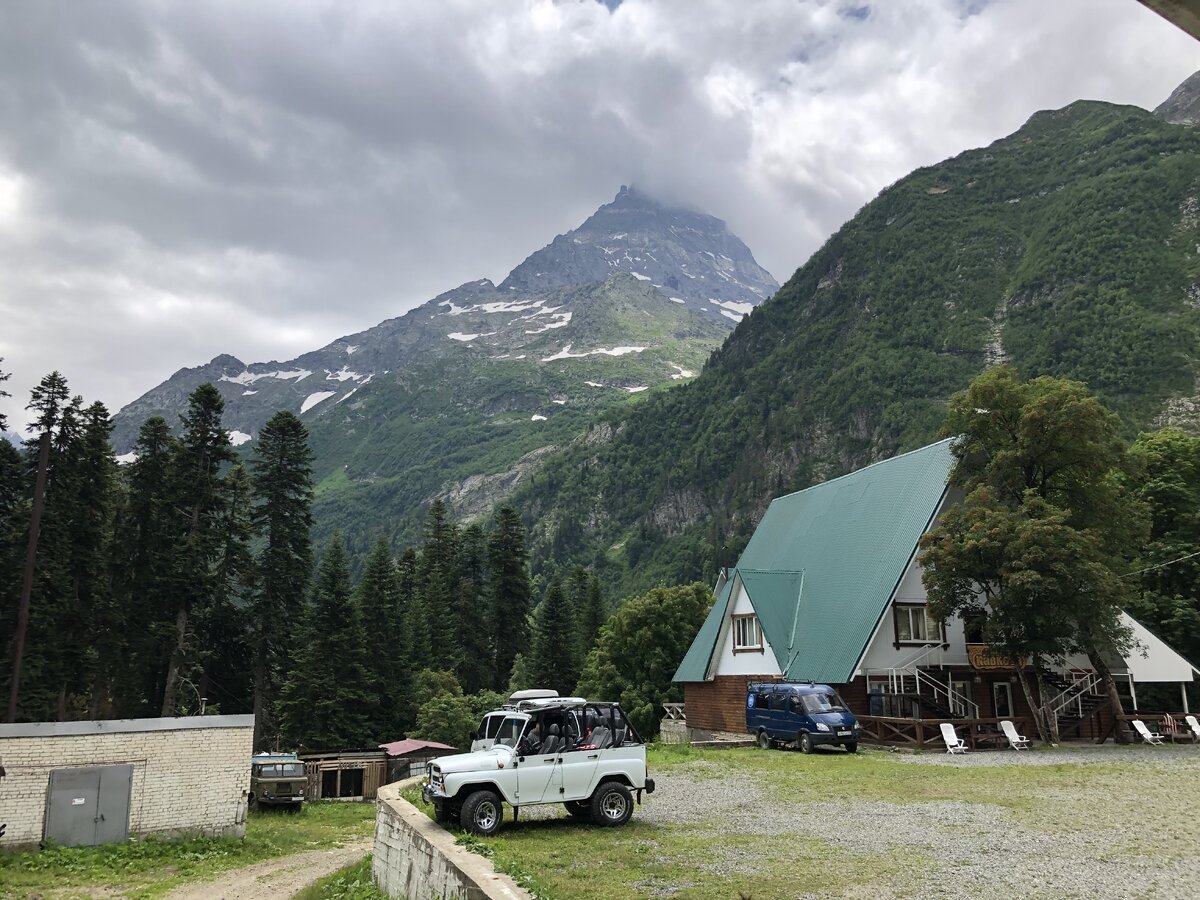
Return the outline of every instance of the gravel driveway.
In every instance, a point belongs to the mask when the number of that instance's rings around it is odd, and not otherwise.
[[[1118,747],[1109,745],[1034,751],[970,753],[965,755],[889,753],[872,749],[864,754],[908,779],[907,796],[913,794],[908,767],[927,767],[931,781],[946,767],[980,771],[962,791],[975,801],[944,798],[906,802],[883,799],[783,800],[778,794],[796,796],[795,784],[820,776],[822,767],[796,753],[790,791],[779,789],[784,780],[758,775],[750,757],[724,767],[720,754],[655,772],[658,790],[636,813],[637,820],[701,835],[710,853],[694,867],[716,875],[754,873],[769,845],[773,856],[800,847],[826,846],[832,878],[853,870],[857,861],[871,860],[887,874],[864,885],[847,885],[833,896],[882,897],[1200,897],[1200,746]],[[651,896],[697,895],[697,884],[685,881],[674,884],[658,882],[634,885]],[[989,784],[985,770],[1011,767],[1055,767],[1042,773],[999,775]],[[555,806],[522,809],[521,819],[563,815]],[[1003,791],[1011,781],[1014,796],[979,803],[980,791]],[[799,886],[789,897],[830,896],[830,892],[809,895]],[[762,850],[744,838],[762,836]],[[755,891],[754,900],[776,895]]]

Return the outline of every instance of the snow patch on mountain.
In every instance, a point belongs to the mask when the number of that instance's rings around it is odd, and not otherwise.
[[[348,345],[346,348],[347,355],[351,355],[357,351],[360,347],[356,345]]]
[[[255,390],[246,390],[242,392],[242,396],[249,396],[254,395],[259,392]]]
[[[337,391],[320,391],[311,394],[304,400],[300,408],[300,413],[303,414],[321,402],[337,393]]]
[[[133,452],[127,453],[115,456],[115,461],[122,465],[126,465],[134,463],[138,458],[137,454]]]
[[[633,387],[627,387],[623,388],[627,393],[633,394],[641,392],[648,390],[648,386],[637,386]]]
[[[471,334],[456,332],[452,332],[446,336],[453,340],[463,342],[470,342],[480,337],[493,336],[498,332],[484,333],[475,333]]]
[[[650,277],[635,271],[631,271],[630,273],[632,276],[640,281],[651,281]]]
[[[724,301],[714,298],[710,298],[709,303],[728,310],[739,313],[744,316],[750,313],[754,308],[754,304],[731,301]]]
[[[696,373],[674,363],[669,363],[669,365],[678,371],[670,376],[672,380],[678,380],[695,377]]]
[[[252,435],[236,430],[229,431],[230,443],[234,446],[240,446],[252,440]]]
[[[537,414],[531,415],[531,421],[546,421],[547,417]]]
[[[248,385],[265,378],[271,378],[283,380],[290,380],[294,379],[297,383],[312,374],[312,370],[300,369],[295,370],[254,373],[247,370],[235,376],[222,375],[218,380],[243,385]]]
[[[357,382],[361,379],[369,378],[369,375],[365,376],[349,370],[347,366],[343,366],[341,370],[334,372],[328,369],[324,370],[326,374],[326,380],[342,382],[349,380]]]
[[[744,315],[728,311],[729,310],[721,310],[721,315],[736,322],[740,322],[744,317]]]
[[[570,353],[572,344],[568,344],[557,353],[542,359],[542,362],[547,362],[571,358],[583,358],[588,356],[601,354],[616,357],[627,355],[631,353],[639,353],[651,348],[647,346],[621,346],[610,349],[602,348],[581,353]]]
[[[571,311],[563,313],[554,313],[554,320],[537,329],[531,330],[526,330],[524,334],[531,335],[539,334],[549,330],[561,328],[569,324],[573,315]]]

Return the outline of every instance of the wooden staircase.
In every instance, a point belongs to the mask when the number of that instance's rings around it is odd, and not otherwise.
[[[1056,712],[1060,738],[1073,730],[1078,734],[1081,725],[1101,710],[1109,706],[1110,702],[1107,694],[1096,694],[1091,692],[1090,684],[1092,680],[1073,682],[1053,671],[1044,671],[1041,676],[1044,683],[1055,691],[1063,699]]]

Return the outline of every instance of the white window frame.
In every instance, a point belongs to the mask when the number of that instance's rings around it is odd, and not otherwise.
[[[739,615],[734,614],[732,620],[733,652],[763,652],[764,648],[761,624],[757,616],[753,614]]]
[[[945,642],[944,623],[933,618],[926,604],[896,603],[894,607],[894,618],[896,633],[896,643],[900,645],[921,645],[940,644]],[[909,637],[901,637],[901,619],[907,619]],[[913,615],[919,611],[920,616]],[[919,624],[919,628],[913,627]],[[918,637],[918,631],[922,632]]]

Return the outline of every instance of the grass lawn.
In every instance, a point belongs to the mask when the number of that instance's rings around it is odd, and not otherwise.
[[[245,838],[195,838],[179,841],[146,840],[94,848],[52,848],[47,850],[0,855],[0,897],[72,898],[102,896],[158,897],[177,886],[266,859],[309,850],[338,846],[348,841],[369,838],[374,831],[375,803],[318,802],[305,804],[301,812],[256,811],[249,814]],[[358,893],[327,896],[370,897]]]
[[[374,884],[371,873],[372,857],[368,854],[364,859],[343,868],[319,880],[295,895],[294,900],[386,900],[386,896]]]
[[[500,834],[485,840],[463,835],[458,840],[485,855],[543,900],[616,897],[755,898],[814,896],[923,897],[950,886],[960,895],[1135,896],[1162,888],[1192,896],[1200,850],[1200,825],[1181,798],[1194,796],[1200,777],[1200,750],[1155,756],[1155,747],[1131,759],[1114,753],[1111,761],[1064,751],[1026,754],[1019,765],[943,765],[932,754],[917,758],[877,752],[813,754],[752,750],[698,751],[681,745],[651,748],[648,767],[660,786],[623,829],[604,829],[572,821],[556,806],[527,808],[515,826],[508,815]]]

